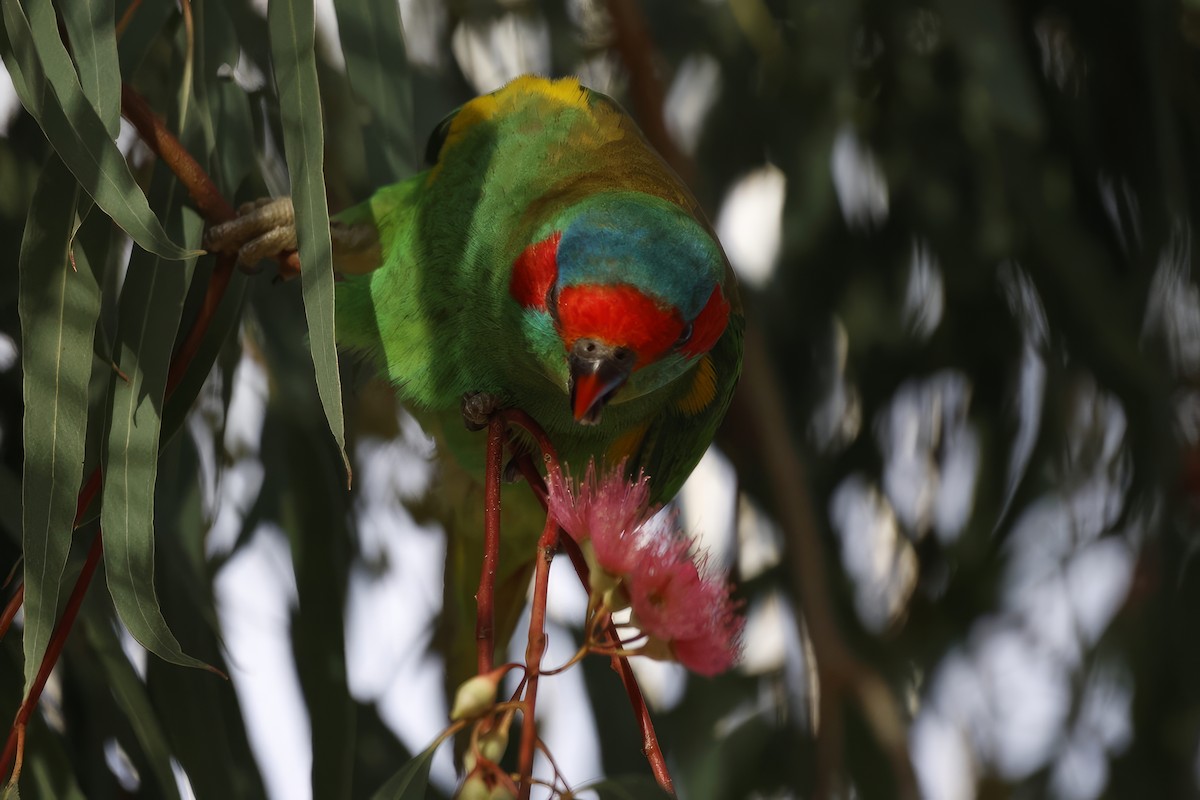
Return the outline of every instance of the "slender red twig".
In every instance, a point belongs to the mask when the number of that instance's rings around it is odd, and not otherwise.
[[[546,461],[548,469],[558,471],[558,458],[557,451],[542,427],[530,416],[522,410],[515,408],[505,408],[496,413],[505,423],[516,425],[524,429],[534,438],[541,450]]]
[[[494,589],[499,550],[501,503],[500,494],[501,466],[503,451],[505,423],[498,415],[493,415],[488,425],[488,444],[485,477],[485,515],[484,550],[479,587],[476,596],[477,613],[476,630],[478,673],[483,674],[492,670],[494,659]]]
[[[20,750],[17,743],[23,744],[25,729],[72,628],[91,580],[102,554],[102,540],[98,529],[87,557],[60,619],[57,624],[27,698],[18,711],[0,760],[0,774],[7,773],[15,757],[20,760]],[[10,781],[15,781],[20,772],[15,769]]]
[[[5,607],[3,614],[0,617],[0,638],[4,637],[11,626],[13,620],[23,604],[24,590],[24,583],[20,583],[9,602]]]
[[[546,523],[539,541],[526,657],[526,685],[521,742],[519,751],[518,768],[521,779],[520,800],[528,800],[537,739],[535,714],[539,675],[546,645],[545,620],[550,566],[559,542],[559,529],[555,520],[548,515]]]
[[[656,732],[653,721],[627,657],[614,655],[611,659],[611,667],[620,677],[630,702],[633,713],[638,725],[642,743],[642,751],[659,786],[670,795],[675,796],[673,784]],[[561,546],[569,558],[584,588],[590,586],[590,571],[585,559],[577,544],[568,536],[561,538]],[[616,627],[609,618],[606,625],[612,641],[618,641]]]

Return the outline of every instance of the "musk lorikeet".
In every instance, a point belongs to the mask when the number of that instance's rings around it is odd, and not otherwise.
[[[379,191],[334,219],[334,266],[347,277],[336,288],[337,342],[377,361],[444,452],[438,484],[449,539],[444,618],[451,686],[474,672],[473,603],[482,551],[484,438],[463,426],[463,401],[480,396],[524,410],[541,424],[574,474],[581,475],[590,460],[649,474],[652,501],[665,501],[675,494],[707,448],[728,404],[740,370],[743,318],[732,269],[695,199],[616,102],[569,79],[554,80],[526,76],[463,105],[440,124],[428,144],[430,169]],[[543,516],[526,489],[505,488],[501,560],[497,580],[496,621],[501,654],[524,602]],[[241,251],[249,261],[294,243],[294,230],[282,236],[270,232]],[[264,208],[265,216],[290,225],[290,205]]]

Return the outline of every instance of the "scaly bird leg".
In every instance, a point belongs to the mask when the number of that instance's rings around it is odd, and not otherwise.
[[[246,268],[254,268],[260,261],[296,250],[297,244],[293,204],[289,197],[276,198],[263,198],[240,206],[237,219],[211,227],[206,233],[203,246],[210,252],[237,254],[238,263]],[[378,232],[372,224],[348,224],[335,220],[330,223],[334,268],[345,274],[361,274],[377,268],[381,262]]]

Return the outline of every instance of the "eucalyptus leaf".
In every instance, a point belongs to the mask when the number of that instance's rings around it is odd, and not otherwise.
[[[26,692],[38,670],[55,624],[62,577],[71,545],[84,453],[88,414],[88,387],[92,366],[92,346],[100,305],[100,289],[86,254],[79,250],[72,264],[69,250],[80,189],[60,159],[52,154],[44,168],[30,208],[21,247],[19,307],[23,355],[24,391],[22,512],[25,588],[25,680]]]
[[[105,478],[101,519],[107,580],[113,602],[124,624],[141,644],[160,657],[184,666],[207,667],[204,663],[183,653],[162,616],[154,585],[154,493],[166,379],[183,302],[195,259],[185,261],[182,268],[164,264],[154,255],[138,251],[131,260],[122,291],[114,358],[121,373],[111,381],[104,461]],[[156,196],[161,199],[173,231],[187,242],[199,242],[202,226],[199,216],[182,205],[183,188],[161,169],[156,172]]]
[[[111,138],[115,139],[119,132],[121,74],[115,30],[115,12],[113,0],[71,0],[62,4],[62,18],[69,36],[82,90],[97,112]]]
[[[171,763],[172,753],[156,711],[147,693],[146,687],[126,656],[110,619],[105,615],[97,614],[94,605],[83,616],[84,631],[118,705],[125,715],[157,781],[158,791],[156,796],[170,800],[178,800],[180,793]]]
[[[95,202],[143,248],[171,260],[194,258],[200,251],[190,251],[175,244],[163,229],[102,121],[85,96],[71,66],[65,75],[62,62],[65,52],[57,31],[51,36],[40,26],[35,32],[19,0],[0,0],[9,46],[4,49],[4,61],[22,104],[37,121],[61,158]]]
[[[317,386],[327,421],[340,450],[348,483],[351,470],[345,447],[344,420],[334,327],[334,288],[331,239],[323,170],[324,135],[314,50],[315,20],[312,0],[271,0],[268,9],[268,21],[286,159],[290,170],[298,248],[302,264],[302,288]]]
[[[424,800],[427,794],[431,764],[441,740],[438,740],[424,751],[411,759],[372,796],[372,800]]]

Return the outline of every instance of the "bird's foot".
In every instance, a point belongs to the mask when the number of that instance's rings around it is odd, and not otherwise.
[[[496,395],[486,392],[468,392],[463,394],[461,402],[461,412],[464,423],[468,430],[477,431],[486,428],[492,415],[500,408],[500,401]]]
[[[243,268],[252,269],[262,260],[275,257],[296,249],[296,236],[293,205],[289,197],[276,198],[262,198],[240,206],[236,219],[209,228],[205,235],[204,246],[207,251],[232,255],[236,253],[238,262]]]

